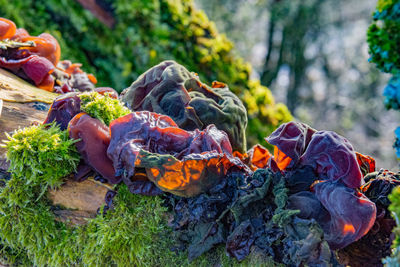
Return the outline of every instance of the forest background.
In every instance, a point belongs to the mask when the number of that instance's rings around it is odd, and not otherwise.
[[[372,20],[372,14],[377,2],[373,0],[328,0],[324,1],[312,0],[217,0],[213,1],[196,0],[196,5],[205,11],[211,20],[215,22],[219,30],[227,35],[234,42],[236,50],[246,60],[250,62],[253,68],[252,76],[260,79],[262,84],[268,86],[277,101],[285,103],[296,119],[311,125],[315,128],[335,131],[348,138],[357,151],[374,156],[377,160],[377,168],[398,169],[396,156],[392,146],[395,138],[394,133],[399,120],[398,112],[384,108],[382,93],[389,77],[378,71],[374,64],[369,62],[367,38],[366,32]]]

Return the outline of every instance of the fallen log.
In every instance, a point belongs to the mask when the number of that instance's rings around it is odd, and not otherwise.
[[[42,123],[47,115],[47,111],[53,101],[58,95],[40,89],[30,84],[11,73],[0,68],[0,141],[6,139],[5,132],[10,134],[16,129],[29,126],[35,123]],[[55,207],[54,212],[58,220],[74,225],[86,223],[87,219],[95,217],[99,208],[105,203],[105,195],[111,187],[96,181],[92,177],[83,182],[77,182],[70,179],[66,178],[66,182],[59,189],[49,190],[48,196]],[[8,167],[5,148],[0,147],[0,172],[4,174]]]

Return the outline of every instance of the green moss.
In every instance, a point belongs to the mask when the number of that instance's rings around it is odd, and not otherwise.
[[[11,136],[6,133],[8,139],[3,146],[7,148],[7,158],[10,162],[10,166],[9,171],[13,173],[15,177],[22,179],[26,179],[25,182],[29,184],[46,184],[45,189],[49,186],[55,186],[59,183],[61,178],[72,172],[76,167],[80,157],[74,145],[75,140],[69,140],[67,131],[61,131],[58,126],[53,124],[45,126],[37,125],[17,130]]]
[[[386,9],[390,6],[396,3],[396,0],[378,0],[377,6],[377,10],[380,12],[384,11]]]
[[[225,35],[218,32],[214,23],[209,20],[203,11],[196,9],[192,0],[177,1],[173,0],[147,0],[135,1],[125,0],[103,1],[109,3],[116,21],[114,28],[110,29],[101,23],[88,11],[82,8],[78,1],[56,0],[14,0],[11,5],[8,0],[0,0],[0,16],[12,19],[20,27],[24,27],[31,33],[36,35],[47,30],[59,40],[62,50],[62,58],[82,63],[84,71],[95,73],[101,86],[110,86],[120,91],[125,88],[149,68],[164,60],[172,59],[199,74],[201,80],[208,84],[215,80],[227,83],[229,87],[244,103],[249,112],[249,126],[248,135],[249,147],[261,141],[281,123],[292,120],[291,115],[285,106],[276,104],[270,91],[257,80],[250,80],[251,66],[236,54],[232,44]]]
[[[104,216],[98,216],[89,222],[87,226],[78,228],[77,241],[80,246],[82,262],[86,265],[104,265],[115,264],[119,266],[127,266],[131,265],[142,266],[159,266],[176,261],[178,257],[169,249],[172,241],[168,237],[171,231],[167,226],[164,218],[165,210],[161,205],[162,201],[157,197],[147,197],[131,194],[125,185],[121,185],[115,200],[115,209]]]
[[[120,101],[116,99],[110,98],[107,94],[104,96],[96,92],[89,92],[78,95],[81,100],[81,110],[87,113],[92,117],[98,119],[107,125],[109,125],[111,121],[118,118],[131,113],[129,109],[122,105]]]
[[[225,249],[225,245],[221,245],[216,248],[204,254],[190,263],[186,263],[186,266],[191,266],[195,267],[202,266],[206,267],[210,266],[243,267],[259,267],[263,266],[267,267],[284,266],[283,264],[278,264],[269,257],[262,254],[251,253],[248,257],[246,257],[243,261],[239,262],[237,260],[226,255]]]

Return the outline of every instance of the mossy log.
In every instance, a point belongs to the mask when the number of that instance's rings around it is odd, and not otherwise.
[[[30,84],[7,71],[0,69],[0,141],[6,139],[5,132],[10,134],[16,129],[29,126],[35,123],[42,123],[46,117],[48,108],[57,95],[40,89]],[[47,194],[55,207],[54,212],[59,220],[75,225],[85,223],[86,219],[95,217],[98,209],[104,204],[105,196],[107,192],[111,188],[90,178],[83,182],[76,182],[71,179],[66,179],[66,183],[58,189],[50,190]],[[8,167],[5,148],[0,147],[0,170],[5,171]]]

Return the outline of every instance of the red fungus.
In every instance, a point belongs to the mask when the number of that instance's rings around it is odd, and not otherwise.
[[[375,165],[375,159],[370,156],[361,154],[361,153],[356,152],[357,161],[360,167],[360,169],[363,175],[364,176],[369,173],[370,173],[374,172],[376,168]]]
[[[246,149],[246,144],[245,129],[247,125],[247,119],[246,110],[243,104],[237,96],[230,91],[226,84],[215,82],[212,88],[201,82],[196,74],[190,72],[184,67],[173,61],[164,61],[142,74],[140,77],[121,93],[120,99],[130,109],[134,111],[148,111],[166,115],[172,118],[181,129],[192,131],[196,129],[203,130],[209,125],[214,124],[218,129],[226,132],[234,150],[244,153]]]
[[[332,249],[340,249],[358,240],[368,232],[374,224],[376,216],[376,205],[361,193],[353,189],[347,187],[340,183],[335,183],[330,181],[326,181],[315,184],[313,189],[317,198],[330,214],[329,218],[326,218],[319,221],[325,232],[325,238]]]
[[[4,18],[0,18],[0,39],[9,39],[15,34],[16,30],[16,26],[14,22],[10,20]]]
[[[233,159],[226,155],[215,152],[205,152],[197,155],[197,153],[185,156],[180,160],[171,155],[162,155],[155,153],[151,153],[141,149],[135,162],[136,167],[143,167],[146,169],[147,177],[158,186],[161,190],[185,197],[193,197],[209,189],[225,177],[230,168],[241,164],[240,160],[236,158]]]
[[[300,183],[307,187],[316,179],[327,179],[323,181],[315,181],[312,186],[315,196],[311,193],[297,193],[289,198],[289,208],[300,209],[300,216],[306,217],[310,216],[318,221],[325,233],[325,238],[332,249],[340,249],[359,239],[369,231],[375,222],[376,214],[376,205],[357,190],[364,182],[357,159],[356,154],[348,140],[333,132],[327,131],[317,131],[304,124],[291,122],[279,127],[267,140],[272,144],[276,146],[274,156],[275,160],[271,161],[271,167],[278,166],[280,170],[284,170],[288,187],[293,191],[297,190],[292,186]],[[374,168],[374,160],[368,159],[368,167]],[[312,172],[305,176],[311,179],[303,179],[302,173],[306,174],[311,168]],[[317,206],[316,198],[322,204],[323,208]],[[358,156],[360,162],[366,162],[365,158]],[[313,208],[309,209],[311,204]],[[295,179],[299,179],[298,183]]]
[[[317,131],[305,124],[296,122],[288,122],[290,123],[283,124],[270,135],[270,136],[265,139],[269,143],[276,146],[280,150],[276,153],[281,152],[291,158],[293,162],[290,166],[295,165],[303,154],[307,147],[309,142],[310,142],[312,135]]]
[[[60,59],[61,53],[60,47],[57,40],[51,35],[47,33],[43,33],[36,37],[34,36],[27,36],[22,34],[18,37],[19,41],[24,42],[33,41],[36,45],[32,47],[23,48],[28,50],[33,54],[43,57],[50,61],[55,67]]]
[[[116,177],[114,168],[111,160],[107,156],[107,151],[110,141],[110,134],[107,126],[98,120],[91,117],[85,113],[79,113],[71,120],[68,126],[68,130],[70,138],[80,140],[75,144],[78,151],[82,156],[85,162],[111,183],[116,184],[121,181],[120,177]]]
[[[86,73],[79,68],[83,65],[79,63],[73,63],[68,60],[63,60],[58,63],[57,68],[54,74],[57,84],[61,87],[66,85],[74,91],[82,91],[80,92],[89,91],[94,91],[95,89],[94,85],[97,81],[93,75]],[[61,93],[65,90],[61,90],[61,88],[55,88]],[[112,93],[118,95],[115,91],[111,92]]]
[[[60,127],[62,131],[63,130],[67,129],[68,124],[72,118],[76,115],[81,112],[81,100],[78,96],[78,93],[67,93],[69,94],[62,95],[56,98],[52,104],[49,110],[46,118],[43,124],[47,124],[55,121]]]
[[[18,28],[15,33],[10,39],[13,40],[18,41],[23,39],[21,38],[25,38],[30,36],[28,32],[23,28]]]
[[[319,175],[321,179],[328,179],[332,181],[336,181],[340,180],[348,186],[352,188],[359,188],[363,183],[362,175],[352,146],[347,139],[331,131],[317,131],[302,123],[290,122],[282,125],[266,139],[271,144],[276,146],[275,153],[275,161],[281,170],[288,168],[299,167],[309,165],[313,167],[315,172]]]
[[[52,91],[54,86],[54,80],[50,74],[54,71],[54,65],[48,60],[46,58],[33,55],[26,63],[21,66],[26,75],[40,88],[48,91]]]
[[[249,164],[252,169],[262,168],[266,168],[270,159],[272,156],[270,152],[264,147],[258,144],[254,146],[247,152],[247,153],[249,160]]]
[[[135,173],[135,167],[144,167],[150,180],[163,190],[186,196],[193,196],[207,189],[225,175],[229,168],[235,166],[250,171],[240,160],[232,156],[232,149],[226,133],[218,130],[214,125],[210,125],[204,130],[187,131],[180,129],[170,117],[147,111],[135,112],[115,120],[110,124],[111,140],[108,150],[108,155],[112,160],[118,173],[123,174],[124,181],[129,185],[130,179]]]
[[[326,177],[332,181],[336,181],[340,180],[350,188],[358,188],[364,183],[360,169],[352,146],[348,140],[334,132],[328,131],[321,131],[314,133],[310,141],[306,150],[300,159],[300,165],[308,165],[313,166],[316,172],[322,177]]]
[[[0,40],[9,39],[19,42],[18,47],[9,47],[6,49],[0,49],[0,66],[8,69],[12,71],[23,78],[32,80],[37,87],[49,91],[53,91],[54,85],[54,78],[50,75],[54,70],[60,58],[61,54],[60,47],[57,40],[51,35],[47,33],[43,33],[36,37],[29,35],[27,31],[21,28],[17,30],[15,24],[11,21],[0,17]],[[27,42],[33,42],[34,46],[23,44]]]

